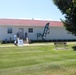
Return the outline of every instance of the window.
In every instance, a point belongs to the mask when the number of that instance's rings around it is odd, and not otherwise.
[[[29,28],[28,31],[29,33],[33,33],[33,28]]]
[[[8,28],[7,32],[8,34],[12,34],[12,28]]]

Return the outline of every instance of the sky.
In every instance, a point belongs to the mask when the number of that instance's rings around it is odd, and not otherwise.
[[[11,18],[16,19],[33,19],[31,18],[37,19],[48,20],[52,20],[59,21],[60,19],[64,19],[64,17],[58,8],[53,4],[52,0],[0,0],[0,18],[7,18],[11,19],[9,18],[13,19]]]

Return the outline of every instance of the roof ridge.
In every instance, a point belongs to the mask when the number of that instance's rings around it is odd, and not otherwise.
[[[0,20],[28,20],[33,21],[31,20],[38,21],[45,21],[49,22],[47,21],[51,22],[49,21],[56,22],[62,22],[60,21],[56,21],[50,20],[44,19],[46,20],[42,19],[44,20],[40,19],[42,20],[38,19],[29,19],[25,18],[27,19],[23,19],[17,18],[18,19],[14,18],[0,18]]]

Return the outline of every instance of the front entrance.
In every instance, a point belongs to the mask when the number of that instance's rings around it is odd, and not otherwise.
[[[20,39],[24,39],[24,29],[23,28],[19,28],[19,37]]]

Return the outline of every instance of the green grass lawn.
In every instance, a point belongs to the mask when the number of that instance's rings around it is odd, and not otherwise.
[[[50,45],[49,43],[49,45],[33,46],[17,47],[0,47],[0,75],[76,75],[76,51],[71,48],[74,46],[76,45],[74,44],[70,44],[68,45],[68,49],[64,50],[55,50],[54,45]]]

